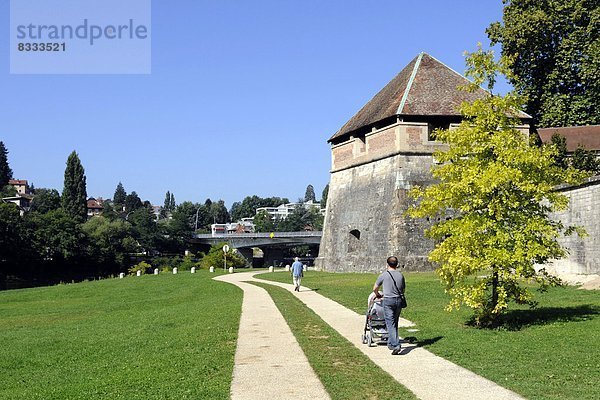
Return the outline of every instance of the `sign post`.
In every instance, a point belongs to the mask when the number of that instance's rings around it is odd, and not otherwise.
[[[226,243],[226,245],[224,245],[222,249],[223,249],[224,255],[224,271],[226,271],[227,270],[226,265],[226,260],[227,252],[229,251],[229,247]]]

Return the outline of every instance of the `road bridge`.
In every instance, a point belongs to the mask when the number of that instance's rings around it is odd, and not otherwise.
[[[235,248],[248,260],[252,261],[252,248],[260,248],[264,254],[265,265],[270,265],[278,260],[283,260],[283,250],[288,247],[307,245],[315,249],[315,257],[318,253],[318,247],[320,244],[322,233],[321,231],[301,231],[299,232],[248,233],[220,234],[216,235],[210,234],[196,234],[190,241],[191,243],[206,247],[226,242],[233,248]]]

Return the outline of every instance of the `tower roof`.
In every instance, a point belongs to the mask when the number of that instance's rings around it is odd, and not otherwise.
[[[329,141],[339,138],[357,130],[394,116],[453,116],[460,117],[459,107],[464,100],[470,102],[488,95],[484,88],[472,93],[456,89],[456,87],[470,83],[466,78],[431,56],[421,52],[340,129]],[[519,118],[530,118],[525,113],[519,113]]]

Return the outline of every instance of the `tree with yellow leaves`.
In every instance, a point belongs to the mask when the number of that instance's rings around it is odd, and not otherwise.
[[[415,188],[412,193],[418,201],[408,212],[412,217],[443,216],[440,221],[427,231],[427,235],[436,240],[436,246],[428,257],[438,266],[436,271],[451,298],[447,309],[452,310],[466,304],[474,310],[474,322],[479,326],[495,326],[511,300],[519,304],[535,305],[534,296],[524,282],[535,282],[543,290],[550,285],[557,285],[561,282],[543,270],[536,271],[535,266],[566,256],[566,250],[556,241],[560,234],[585,233],[577,227],[568,227],[549,218],[549,212],[565,209],[568,205],[568,198],[553,189],[558,185],[565,183],[573,184],[582,180],[586,174],[571,168],[564,169],[555,165],[553,157],[555,150],[553,146],[530,147],[527,135],[515,128],[521,122],[515,117],[522,104],[521,98],[513,92],[503,96],[491,94],[497,75],[509,73],[505,61],[495,62],[493,52],[480,49],[467,55],[467,75],[473,82],[463,90],[474,91],[485,84],[491,95],[461,106],[463,122],[455,129],[437,131],[437,140],[447,143],[447,149],[433,155],[439,163],[431,172],[439,182],[426,188]]]

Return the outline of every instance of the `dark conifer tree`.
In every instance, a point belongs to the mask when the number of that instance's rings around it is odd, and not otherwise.
[[[170,204],[171,206],[171,195],[170,191],[167,191],[165,197],[165,198],[163,206],[163,210],[167,211],[171,211]]]
[[[13,177],[13,173],[8,163],[8,158],[7,156],[8,152],[3,142],[0,140],[0,189],[7,185],[9,181]]]
[[[555,133],[551,138],[551,144],[556,147],[557,152],[554,158],[555,165],[556,165],[562,168],[568,168],[567,152],[566,139],[565,137]]]
[[[314,202],[316,199],[314,190],[313,186],[309,184],[306,189],[304,199],[305,202],[309,202],[310,201]]]
[[[587,150],[583,147],[579,146],[573,154],[571,162],[571,166],[579,170],[593,173],[597,175],[600,169],[600,165],[593,152]]]
[[[64,176],[64,186],[61,199],[62,207],[67,214],[80,221],[85,221],[87,214],[87,201],[86,178],[84,169],[76,152],[73,151],[68,158]]]
[[[170,198],[170,202],[169,207],[170,211],[174,211],[176,207],[176,205],[175,198],[173,193],[171,193]]]
[[[127,194],[121,182],[119,182],[116,188],[113,198],[113,203],[116,204],[120,205],[124,205]]]
[[[128,195],[127,195],[124,203],[126,212],[129,213],[143,207],[143,202],[135,191],[133,191]]]
[[[327,184],[324,189],[322,193],[321,202],[321,208],[325,208],[327,203],[328,194],[329,190],[329,184]]]

